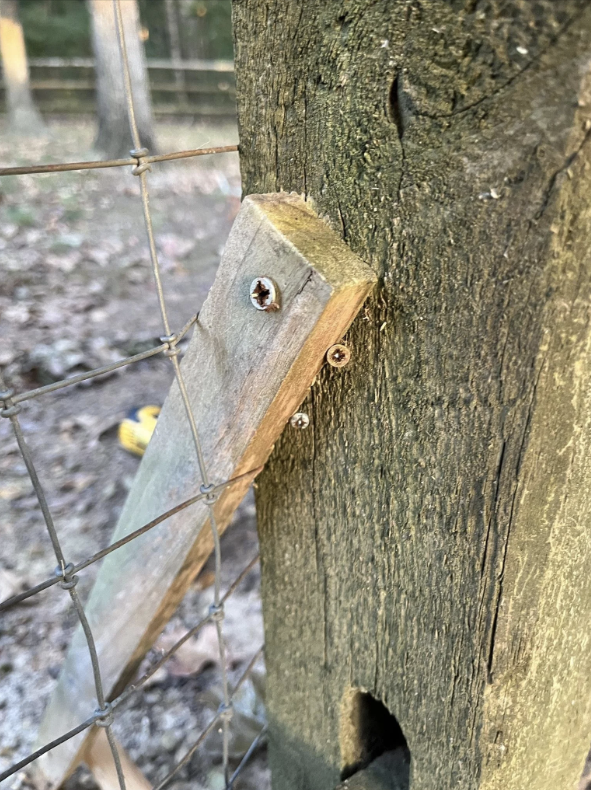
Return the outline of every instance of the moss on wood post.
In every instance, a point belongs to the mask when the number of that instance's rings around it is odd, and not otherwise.
[[[305,432],[286,428],[259,486],[257,502],[262,552],[272,766],[275,790],[331,790],[355,750],[355,736],[346,725],[348,700],[357,688],[382,701],[399,722],[411,750],[411,790],[550,790],[575,786],[591,737],[591,656],[587,634],[591,617],[591,328],[591,72],[591,7],[582,0],[483,2],[428,0],[233,0],[242,169],[245,193],[293,190],[305,194],[381,279],[375,297],[349,334],[353,360],[342,371],[326,366],[304,406],[312,421]]]

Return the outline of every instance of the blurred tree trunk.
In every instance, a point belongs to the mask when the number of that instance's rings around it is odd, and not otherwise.
[[[180,66],[182,59],[182,55],[179,26],[177,12],[177,6],[175,0],[165,0],[165,7],[170,46],[171,60],[179,67],[175,69],[175,81],[179,90],[178,97],[182,105],[186,107],[188,103],[188,98],[185,89],[185,75],[183,70]]]
[[[121,56],[117,35],[114,3],[110,0],[88,0],[92,24],[92,34],[96,68],[96,85],[98,116],[98,131],[94,146],[111,158],[126,156],[133,145],[129,129]],[[153,151],[155,146],[151,100],[143,45],[140,39],[139,13],[136,0],[122,0],[121,6],[134,103],[135,115],[139,130],[142,145]]]
[[[20,134],[29,135],[38,134],[46,129],[41,116],[34,103],[30,90],[28,64],[22,27],[19,20],[18,9],[18,0],[0,0],[0,50],[6,96],[6,103],[10,129]]]
[[[243,186],[246,194],[285,190],[304,194],[380,277],[375,294],[347,338],[353,358],[341,371],[326,365],[303,406],[311,425],[299,433],[287,426],[257,485],[257,514],[260,539],[271,766],[274,790],[328,790],[380,747],[401,742],[392,720],[380,733],[382,703],[398,721],[411,751],[410,777],[398,777],[413,790],[553,790],[576,787],[591,737],[591,493],[591,5],[585,0],[476,2],[464,0],[234,0],[235,56]],[[356,775],[349,786],[367,787],[371,777]]]

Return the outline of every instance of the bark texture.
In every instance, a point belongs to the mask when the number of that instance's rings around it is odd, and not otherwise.
[[[381,278],[374,299],[349,334],[353,360],[342,370],[325,367],[304,406],[312,421],[307,431],[286,429],[261,480],[257,500],[262,559],[273,782],[275,790],[330,790],[362,745],[347,720],[347,700],[360,688],[383,702],[399,722],[411,752],[411,790],[551,790],[574,787],[583,767],[591,733],[591,656],[588,633],[591,610],[591,328],[591,72],[591,6],[582,0],[344,0],[233,0],[242,170],[245,193],[291,190],[304,194]]]
[[[18,0],[0,0],[0,51],[9,127],[14,133],[29,135],[38,134],[45,131],[44,122],[33,100],[30,88],[28,64],[23,32],[18,13]]]
[[[96,92],[98,116],[98,131],[94,146],[111,158],[127,156],[133,145],[130,133],[121,57],[117,34],[113,0],[87,0],[92,22],[92,36],[96,67]],[[143,46],[139,36],[139,14],[136,0],[122,0],[121,7],[136,119],[142,144],[153,152],[155,147],[150,90]]]

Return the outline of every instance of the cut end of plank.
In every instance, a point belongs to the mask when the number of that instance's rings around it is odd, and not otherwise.
[[[325,222],[320,219],[314,211],[311,204],[295,193],[279,193],[247,196],[244,201],[244,205],[251,205],[264,216],[293,248],[298,251],[312,268],[336,290],[342,287],[349,290],[356,283],[367,288],[366,294],[377,280],[375,274]]]

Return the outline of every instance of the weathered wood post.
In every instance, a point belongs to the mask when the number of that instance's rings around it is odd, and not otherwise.
[[[408,743],[411,790],[552,790],[575,787],[591,739],[591,495],[591,144],[591,6],[583,1],[444,2],[440,0],[233,0],[244,193],[294,190],[306,195],[359,256],[371,264],[381,280],[364,318],[351,331],[352,361],[342,371],[325,367],[305,405],[311,427],[284,433],[259,484],[257,501],[262,557],[274,790],[328,790],[381,750]]]

